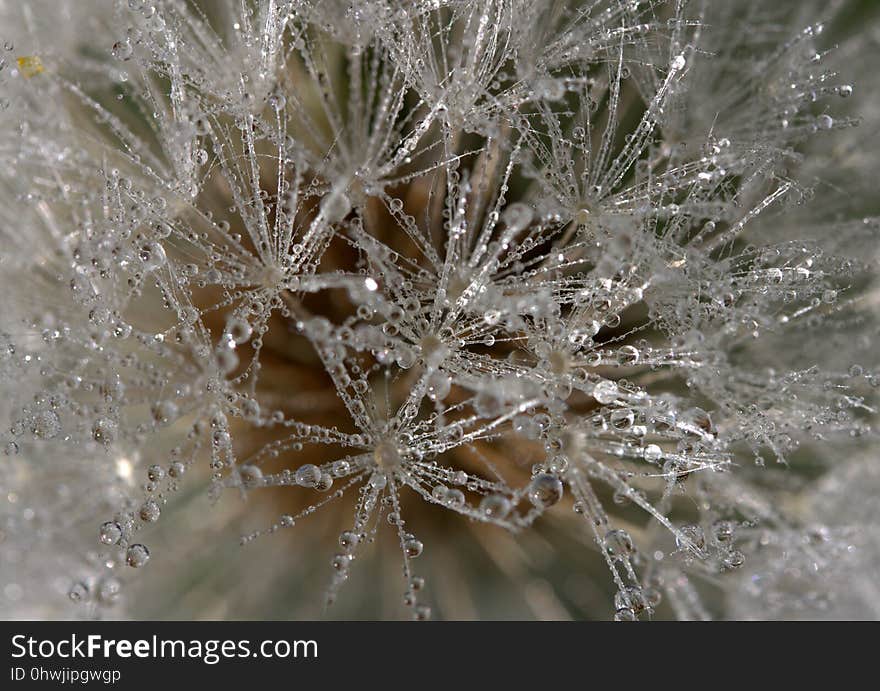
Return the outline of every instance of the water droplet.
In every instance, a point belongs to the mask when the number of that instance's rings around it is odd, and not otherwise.
[[[142,520],[146,522],[155,522],[159,519],[161,511],[158,503],[154,500],[150,499],[143,504],[140,510],[139,515]]]
[[[351,467],[349,462],[343,460],[332,462],[331,468],[331,472],[334,477],[338,478],[346,476],[350,471]]]
[[[633,622],[637,621],[637,617],[634,611],[630,608],[621,608],[616,611],[613,619],[617,622]]]
[[[332,486],[334,481],[332,475],[329,473],[323,472],[318,482],[316,483],[315,488],[317,491],[324,492],[328,491]]]
[[[705,537],[703,529],[697,525],[685,525],[680,528],[679,535],[676,536],[676,544],[679,549],[684,549],[701,551],[705,546]]]
[[[622,408],[613,410],[610,415],[610,422],[613,427],[618,430],[625,430],[630,428],[634,422],[634,415],[633,411],[627,408]]]
[[[534,214],[532,209],[526,204],[517,202],[508,205],[502,214],[501,219],[511,232],[518,232],[524,229],[531,223]]]
[[[348,551],[353,550],[358,544],[360,540],[358,535],[352,531],[343,531],[339,536],[339,543],[342,548]]]
[[[99,601],[104,604],[111,604],[117,600],[121,590],[121,584],[116,578],[108,578],[103,580],[99,583],[97,592]]]
[[[608,380],[603,380],[595,385],[593,392],[594,399],[601,404],[606,405],[615,401],[620,393],[617,385],[615,382]]]
[[[111,50],[113,57],[119,60],[128,60],[132,57],[133,51],[131,44],[128,40],[122,40],[114,43]]]
[[[735,529],[735,525],[732,521],[726,520],[718,520],[713,523],[712,530],[715,540],[720,543],[728,543],[733,537]]]
[[[550,77],[546,77],[537,81],[535,85],[535,91],[537,96],[551,101],[557,101],[563,98],[566,90],[565,85],[562,80],[557,79]]]
[[[215,353],[218,370],[225,374],[229,374],[235,370],[239,364],[239,358],[234,349],[223,345],[216,349]]]
[[[536,508],[545,509],[556,504],[562,498],[563,492],[563,485],[561,481],[557,476],[545,473],[542,473],[533,478],[529,486],[529,490],[528,495],[531,502]]]
[[[655,444],[649,444],[644,448],[643,455],[645,461],[652,463],[659,461],[662,458],[663,454],[661,447]]]
[[[426,392],[431,401],[442,401],[447,397],[451,390],[452,380],[448,375],[441,371],[437,371],[431,375],[427,382],[427,388]]]
[[[333,557],[331,563],[332,567],[339,572],[344,572],[348,570],[351,561],[351,557],[347,555],[343,554],[338,554]]]
[[[116,545],[122,537],[123,533],[122,528],[118,522],[114,521],[110,521],[103,523],[100,529],[100,541],[106,545]]]
[[[82,582],[75,582],[72,586],[68,594],[69,598],[74,602],[81,602],[88,598],[89,592],[88,586]]]
[[[226,334],[231,338],[234,343],[239,345],[247,342],[250,338],[252,334],[252,328],[250,324],[247,320],[237,317],[232,317],[227,321],[226,328]]]
[[[202,136],[206,135],[210,130],[210,123],[207,117],[203,115],[194,118],[193,124],[195,131],[197,135]]]
[[[505,496],[500,494],[491,494],[484,497],[480,503],[480,510],[487,518],[502,520],[506,518],[512,507],[511,501]]]
[[[280,91],[276,91],[269,96],[267,100],[269,106],[274,110],[279,111],[283,109],[286,104],[286,98],[284,94]]]
[[[740,550],[733,550],[724,557],[724,566],[730,569],[735,569],[741,567],[745,561],[745,556]]]
[[[640,356],[639,350],[633,346],[627,345],[622,347],[618,350],[617,357],[618,363],[622,366],[631,366],[637,364]]]
[[[152,482],[157,482],[164,478],[165,474],[164,469],[159,464],[154,464],[149,467],[147,473],[148,479]]]
[[[239,476],[243,485],[246,487],[254,487],[259,485],[263,477],[262,471],[258,466],[251,464],[245,464],[239,467]]]
[[[316,466],[312,464],[304,464],[297,469],[294,476],[295,482],[300,486],[310,488],[315,488],[321,480],[322,474],[320,469]]]
[[[150,557],[150,554],[148,548],[142,544],[136,543],[129,547],[126,553],[126,563],[133,568],[139,568],[146,564]]]
[[[622,529],[611,529],[606,534],[604,540],[604,545],[607,552],[612,558],[623,559],[631,555],[634,550],[634,544],[628,532]]]
[[[149,242],[141,245],[138,255],[143,265],[143,269],[148,272],[156,270],[165,264],[167,258],[164,247],[159,242]]]
[[[112,419],[106,418],[98,418],[95,422],[92,428],[92,436],[95,441],[105,445],[110,445],[116,440],[117,434],[117,425]]]
[[[404,542],[404,550],[407,557],[414,558],[420,556],[423,550],[423,543],[415,538],[411,538]]]
[[[465,496],[459,489],[450,489],[446,491],[445,504],[451,507],[462,507],[465,503]]]
[[[53,410],[45,410],[37,413],[33,416],[31,424],[31,431],[35,438],[46,440],[56,437],[61,432],[61,424],[58,416]]]
[[[381,490],[387,486],[387,479],[386,475],[382,472],[374,472],[370,478],[369,484],[373,489],[377,490]]]
[[[156,401],[151,407],[151,414],[155,424],[164,425],[168,424],[176,418],[178,414],[178,406],[172,401]]]
[[[627,608],[631,608],[637,614],[643,612],[650,607],[644,595],[643,589],[638,586],[629,586],[623,591],[619,591],[615,594],[614,601],[615,608],[619,610]]]

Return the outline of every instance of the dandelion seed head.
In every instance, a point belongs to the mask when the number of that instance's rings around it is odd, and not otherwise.
[[[1,59],[17,59],[17,75],[0,70],[1,150],[15,165],[0,174],[0,280],[12,307],[0,320],[0,373],[6,390],[3,531],[61,543],[65,522],[91,544],[67,562],[64,586],[51,584],[71,607],[134,607],[139,579],[160,579],[176,547],[195,549],[177,515],[201,488],[223,521],[245,526],[245,551],[315,525],[332,526],[333,544],[311,543],[300,561],[325,565],[327,604],[339,602],[364,561],[389,541],[404,572],[397,597],[414,620],[445,610],[430,589],[433,562],[468,573],[467,551],[446,560],[442,538],[453,525],[537,601],[549,600],[528,583],[529,549],[553,551],[567,573],[576,617],[597,606],[577,583],[607,571],[609,619],[707,618],[720,602],[710,583],[734,583],[725,600],[746,613],[745,600],[784,592],[780,578],[760,565],[760,548],[794,549],[812,521],[781,505],[807,483],[806,461],[870,436],[878,369],[872,357],[876,210],[848,198],[852,169],[869,178],[871,162],[853,152],[861,88],[844,72],[826,41],[818,2],[787,10],[757,3],[595,2],[359,2],[117,3],[109,14],[61,3],[71,22],[53,48],[43,23],[3,6],[16,40]],[[759,586],[736,579],[754,557]],[[83,50],[75,32],[96,36],[94,48]],[[18,575],[3,592],[22,600]],[[162,531],[173,523],[176,539],[163,548]],[[51,530],[31,526],[42,511]],[[58,521],[75,504],[77,521]]]

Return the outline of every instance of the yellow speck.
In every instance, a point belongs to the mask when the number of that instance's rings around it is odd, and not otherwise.
[[[44,72],[44,66],[39,56],[22,56],[17,58],[17,62],[19,70],[22,76],[26,78],[30,78]]]

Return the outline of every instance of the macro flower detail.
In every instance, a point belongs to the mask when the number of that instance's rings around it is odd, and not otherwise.
[[[7,43],[0,57],[0,152],[8,163],[0,173],[0,379],[5,393],[0,550],[14,567],[1,585],[26,614],[39,593],[63,591],[76,616],[131,616],[141,581],[173,582],[177,550],[248,583],[249,551],[310,529],[314,538],[293,557],[305,570],[317,563],[327,587],[297,594],[332,611],[350,588],[367,593],[392,578],[397,603],[366,616],[482,616],[433,588],[466,562],[495,564],[538,616],[702,619],[754,611],[754,583],[743,585],[742,570],[766,569],[768,548],[814,563],[810,535],[850,541],[847,530],[817,527],[831,512],[803,509],[798,499],[825,464],[871,436],[878,375],[874,355],[877,210],[856,199],[873,163],[845,150],[846,139],[874,126],[877,114],[835,61],[848,50],[836,7],[768,8],[761,2],[458,0],[262,0],[205,2],[122,0],[62,4],[71,20],[56,40],[40,22],[41,7],[0,6]],[[197,530],[185,510],[198,494],[214,505]],[[839,505],[828,479],[805,495],[822,507]],[[22,580],[48,563],[55,575],[27,584]],[[394,568],[356,572],[372,559]],[[763,574],[776,599],[782,578]]]

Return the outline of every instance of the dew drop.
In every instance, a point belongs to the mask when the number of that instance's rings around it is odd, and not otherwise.
[[[100,418],[94,422],[92,429],[92,435],[94,440],[99,443],[106,445],[110,445],[116,440],[117,434],[117,425],[112,419],[106,418]]]
[[[304,464],[298,468],[295,472],[294,478],[297,485],[309,488],[315,488],[321,480],[322,476],[321,470],[316,466],[312,464]]]
[[[98,600],[104,604],[111,604],[117,600],[121,591],[121,584],[116,578],[107,578],[99,583],[98,588]]]
[[[676,536],[676,544],[679,549],[690,549],[702,550],[705,546],[705,535],[703,529],[698,525],[686,525],[680,528],[679,535]]]
[[[61,424],[57,413],[51,410],[45,410],[39,412],[33,416],[31,424],[31,431],[34,437],[45,440],[51,439],[57,436],[61,430]]]
[[[165,474],[164,469],[159,464],[154,464],[149,467],[147,473],[148,479],[152,482],[157,482],[164,478]]]
[[[530,501],[536,508],[543,509],[549,508],[559,502],[563,494],[563,487],[562,483],[558,477],[554,475],[546,473],[542,473],[533,478],[529,486],[528,496]]]
[[[646,462],[653,463],[659,461],[663,455],[661,447],[655,444],[649,444],[644,448],[643,455]]]
[[[421,555],[423,550],[423,543],[416,539],[412,538],[404,541],[404,551],[407,557],[411,558],[415,558]]]
[[[128,40],[121,40],[114,43],[111,50],[113,57],[119,60],[128,60],[132,57],[133,51],[131,44]]]
[[[741,551],[737,550],[733,550],[724,557],[724,566],[730,569],[735,569],[741,567],[745,561],[745,557]]]
[[[151,414],[155,423],[159,425],[166,425],[173,421],[178,416],[178,407],[173,401],[166,400],[155,402],[151,407]]]
[[[733,522],[728,520],[719,520],[712,524],[712,529],[713,535],[716,541],[720,543],[727,543],[732,539],[735,531],[735,526]]]
[[[531,223],[534,214],[531,208],[526,204],[518,202],[508,205],[500,218],[511,232],[518,232],[524,229]]]
[[[614,619],[617,622],[633,622],[637,621],[637,617],[634,611],[630,608],[620,608],[615,612]]]
[[[489,494],[482,499],[480,503],[480,510],[487,518],[501,520],[505,519],[510,512],[512,507],[511,502],[506,496],[499,494]]]
[[[247,342],[250,338],[252,334],[252,328],[250,324],[247,320],[237,317],[232,317],[227,321],[226,328],[226,332],[235,344],[239,345]]]
[[[139,568],[146,564],[150,557],[150,554],[148,548],[142,544],[136,543],[129,547],[126,553],[126,563],[133,568]]]
[[[73,584],[68,594],[71,601],[76,602],[84,601],[88,596],[89,590],[86,584],[82,582],[78,582]]]
[[[109,521],[104,523],[103,523],[100,529],[100,541],[106,545],[114,545],[118,543],[123,534],[122,528],[118,522],[114,521]]]
[[[139,515],[142,520],[146,522],[155,522],[159,519],[161,511],[158,503],[154,500],[150,499],[143,504],[139,512]]]
[[[346,550],[349,551],[355,548],[359,542],[359,537],[354,531],[343,531],[339,536],[338,540],[341,547]]]
[[[607,552],[611,557],[618,559],[624,559],[633,553],[634,549],[633,541],[628,532],[622,529],[612,529],[607,532],[604,539],[604,545]]]
[[[595,385],[593,392],[593,396],[596,401],[604,405],[609,404],[615,401],[620,393],[617,385],[615,382],[608,380],[603,380]]]

